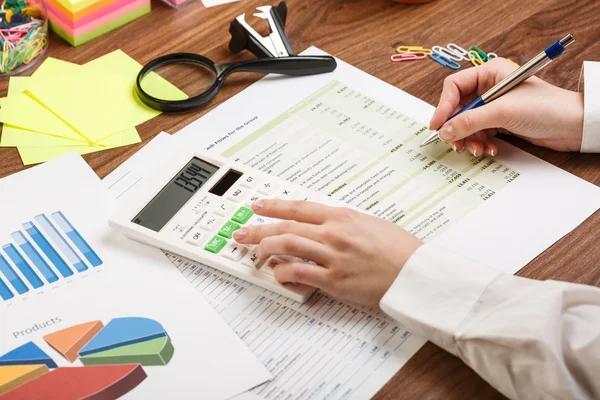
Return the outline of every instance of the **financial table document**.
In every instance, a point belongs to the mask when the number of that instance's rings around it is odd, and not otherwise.
[[[499,141],[500,155],[494,159],[453,152],[442,142],[422,149],[418,145],[428,133],[424,123],[430,118],[433,107],[339,60],[339,67],[334,73],[299,79],[266,78],[248,88],[174,136],[162,134],[104,180],[117,197],[127,196],[135,184],[148,175],[148,164],[157,165],[182,143],[213,151],[388,219],[425,240],[446,247],[496,269],[514,273],[597,210],[600,203],[600,189],[503,142]],[[425,342],[376,309],[345,303],[318,291],[306,304],[300,304],[212,268],[166,253],[170,262],[178,268],[272,373],[274,380],[253,389],[254,394],[266,399],[362,399],[371,397],[394,375]],[[314,48],[309,53],[325,54]]]

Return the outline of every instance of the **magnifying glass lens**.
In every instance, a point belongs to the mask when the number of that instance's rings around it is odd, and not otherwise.
[[[207,91],[215,83],[216,77],[214,71],[207,66],[198,63],[178,62],[173,62],[162,65],[154,69],[149,73],[145,75],[140,84],[141,88],[149,95],[157,99],[170,101],[177,100],[181,100],[199,95]]]

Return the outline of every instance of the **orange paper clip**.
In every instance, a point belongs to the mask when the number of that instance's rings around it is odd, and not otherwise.
[[[427,57],[427,54],[424,52],[412,52],[410,53],[405,53],[395,54],[391,56],[391,62],[409,61],[423,59]]]

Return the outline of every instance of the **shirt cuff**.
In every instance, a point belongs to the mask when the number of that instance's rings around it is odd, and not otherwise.
[[[487,267],[482,267],[463,257],[441,248],[426,243],[418,249],[407,262],[394,282],[380,302],[381,309],[387,314],[401,323],[412,333],[426,338],[453,354],[457,354],[454,338],[456,330],[467,317],[486,288],[502,273]]]
[[[581,148],[581,152],[590,153],[600,153],[600,62],[594,62],[586,61],[583,63],[584,85],[584,123],[582,143]]]

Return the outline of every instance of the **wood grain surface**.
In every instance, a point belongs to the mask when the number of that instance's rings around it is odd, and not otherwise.
[[[539,76],[566,89],[577,90],[582,60],[600,60],[600,0],[439,0],[419,5],[405,5],[386,0],[289,0],[287,31],[296,53],[314,45],[387,82],[432,104],[439,98],[443,78],[453,72],[430,61],[391,64],[389,57],[397,45],[444,45],[453,42],[465,47],[475,45],[522,63],[552,42],[571,32],[577,40],[566,55],[543,71]],[[142,64],[157,56],[176,51],[196,52],[218,61],[230,61],[252,58],[250,53],[233,56],[227,48],[229,21],[243,12],[250,14],[256,6],[269,4],[268,0],[243,0],[237,3],[206,9],[198,0],[178,9],[172,9],[160,2],[153,2],[152,12],[136,21],[74,49],[52,33],[48,55],[76,63],[84,63],[119,47]],[[428,343],[408,363],[377,395],[376,399],[495,399],[503,397],[458,359]],[[519,275],[539,279],[557,279],[600,286],[600,213],[596,213],[579,227],[555,244],[520,271]],[[162,115],[138,127],[144,143],[83,156],[100,177],[104,177],[161,131],[175,133],[255,81],[257,76],[241,75],[230,79],[212,104],[199,112],[183,115]],[[600,185],[600,156],[559,153],[537,147],[509,136],[509,142],[589,182]],[[0,153],[0,178],[24,169],[15,149],[1,148]],[[191,76],[182,89],[192,91],[197,84]],[[4,78],[0,83],[0,96],[6,95],[8,81]]]

